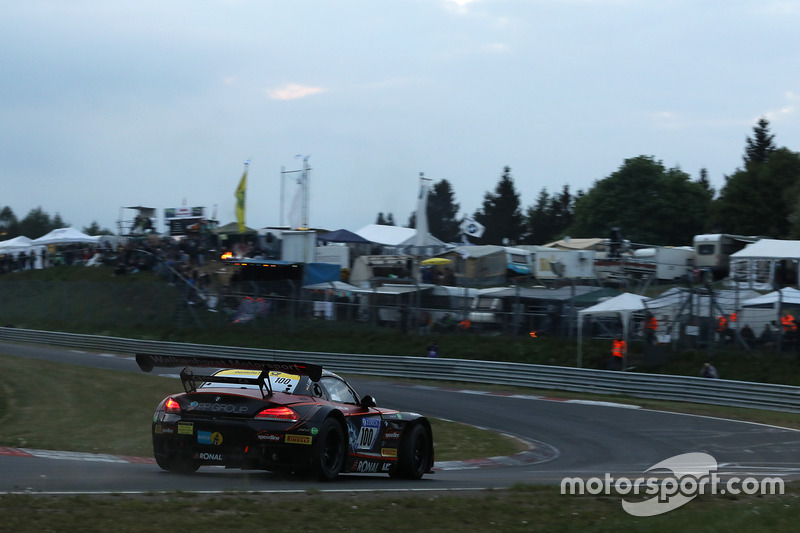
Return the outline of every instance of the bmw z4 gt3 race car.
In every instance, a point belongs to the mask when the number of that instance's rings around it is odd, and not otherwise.
[[[136,362],[147,373],[155,367],[185,367],[180,374],[184,392],[168,396],[156,408],[152,425],[153,450],[156,461],[161,468],[172,472],[191,473],[208,464],[234,468],[305,473],[326,481],[335,479],[340,472],[385,473],[393,477],[417,479],[432,471],[434,460],[433,438],[429,421],[420,414],[377,408],[372,396],[359,397],[343,378],[312,364],[244,359],[136,354]]]

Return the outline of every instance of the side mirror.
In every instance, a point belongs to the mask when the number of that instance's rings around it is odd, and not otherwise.
[[[361,400],[360,405],[363,409],[364,408],[376,407],[376,403],[375,399],[371,396],[369,395],[365,395]]]

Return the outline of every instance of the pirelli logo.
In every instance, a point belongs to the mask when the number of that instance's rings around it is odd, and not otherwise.
[[[395,448],[381,448],[381,455],[384,457],[397,457],[397,449]]]
[[[312,442],[312,437],[309,435],[305,435],[285,434],[285,443],[292,444],[301,444],[310,445]]]

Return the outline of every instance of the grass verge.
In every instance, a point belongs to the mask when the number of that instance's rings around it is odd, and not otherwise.
[[[186,493],[154,494],[134,497],[102,496],[39,497],[24,495],[0,496],[0,514],[4,530],[19,533],[50,531],[114,531],[122,533],[151,532],[154,527],[166,531],[185,530],[188,524],[206,523],[216,533],[265,530],[265,524],[283,524],[278,530],[301,529],[307,533],[356,530],[390,532],[395,531],[436,532],[457,529],[461,532],[554,532],[568,531],[597,532],[646,530],[650,533],[671,533],[675,531],[768,531],[779,533],[796,531],[798,489],[790,486],[783,496],[700,497],[667,514],[646,518],[631,517],[622,510],[619,498],[604,496],[564,496],[556,486],[519,486],[508,490],[477,492],[451,492],[416,495],[404,493],[349,493],[332,495],[312,491],[302,494],[263,494],[200,496]]]

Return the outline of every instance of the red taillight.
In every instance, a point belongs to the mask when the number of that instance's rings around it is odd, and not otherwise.
[[[297,413],[285,406],[281,406],[277,407],[273,407],[262,410],[255,417],[256,419],[265,420],[272,420],[290,422],[295,422],[299,420]]]
[[[164,411],[167,413],[180,413],[181,409],[179,403],[171,397],[165,401]]]

